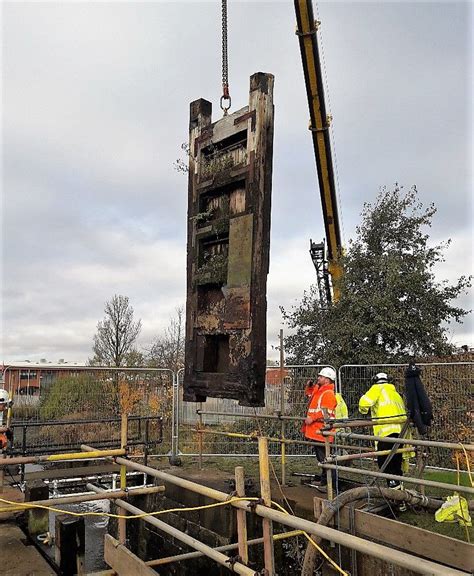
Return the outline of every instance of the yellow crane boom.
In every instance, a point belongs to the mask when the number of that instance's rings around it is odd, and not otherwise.
[[[342,252],[342,245],[331,149],[329,130],[329,120],[326,109],[317,34],[318,23],[314,19],[312,0],[294,0],[297,23],[297,35],[299,39],[305,82],[310,113],[310,124],[317,168],[327,246],[327,261],[321,249],[322,244],[311,243],[310,252],[317,270],[319,265],[323,277],[321,282],[318,280],[321,295],[323,285],[327,301],[337,301],[339,297],[339,280],[343,273],[340,259]],[[332,282],[332,295],[330,287],[329,276]]]

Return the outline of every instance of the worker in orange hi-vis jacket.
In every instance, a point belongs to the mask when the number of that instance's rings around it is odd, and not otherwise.
[[[312,383],[306,389],[306,395],[310,397],[307,415],[302,428],[303,433],[307,439],[314,440],[318,442],[324,443],[325,438],[322,434],[322,429],[325,425],[324,420],[324,413],[323,409],[325,409],[329,418],[334,418],[337,402],[335,390],[336,371],[330,367],[325,367],[320,370],[316,383]],[[317,460],[322,463],[325,459],[325,448],[324,444],[315,444],[314,448]],[[312,483],[320,492],[327,492],[327,481],[325,472],[322,472],[320,483]],[[336,489],[336,470],[332,471],[334,489]],[[329,435],[329,441],[333,442],[333,437]]]
[[[5,426],[7,423],[6,415],[8,410],[12,403],[6,390],[0,388],[0,451],[6,448],[8,443],[8,440],[11,439],[11,431]]]

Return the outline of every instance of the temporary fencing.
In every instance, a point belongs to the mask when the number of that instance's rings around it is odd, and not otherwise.
[[[14,434],[12,449],[14,453],[22,453],[63,449],[77,449],[82,442],[103,447],[120,443],[120,415],[124,412],[129,414],[129,440],[131,446],[140,444],[154,447],[154,451],[159,450],[163,431],[165,435],[165,446],[171,443],[171,427],[167,424],[162,427],[162,421],[171,421],[174,384],[174,373],[169,369],[139,368],[75,367],[66,372],[64,368],[48,368],[49,377],[47,382],[43,379],[37,396],[16,394],[10,389],[14,399],[12,426]]]
[[[306,414],[307,402],[304,392],[306,382],[310,379],[315,380],[321,367],[317,365],[287,365],[282,369],[278,366],[268,366],[266,372],[265,395],[265,406],[256,408],[240,406],[237,400],[214,398],[207,398],[206,403],[183,402],[182,373],[179,373],[178,406],[177,414],[179,439],[177,444],[180,455],[197,455],[202,449],[202,454],[217,456],[258,456],[258,448],[255,441],[243,438],[214,435],[200,435],[195,431],[198,426],[204,427],[209,431],[216,431],[247,435],[265,435],[271,437],[281,437],[282,422],[274,418],[270,419],[256,418],[256,416],[274,416],[279,414],[304,418]],[[285,421],[284,426],[285,437],[289,439],[301,439],[301,422]],[[287,447],[287,456],[302,456],[311,454],[311,447],[299,445],[291,445]],[[281,450],[280,443],[269,442],[270,455],[279,455]],[[204,414],[200,418],[198,410],[205,412],[219,412],[227,415]]]
[[[421,379],[432,402],[434,418],[431,428],[425,438],[429,440],[466,443],[472,439],[472,431],[474,420],[474,362],[454,362],[452,363],[421,363],[416,365],[421,369]],[[349,416],[357,416],[359,398],[371,387],[373,377],[379,372],[387,373],[389,381],[394,384],[400,393],[404,394],[404,387],[406,364],[380,364],[376,365],[344,365],[339,369],[338,376],[344,393],[344,397],[349,408]],[[431,447],[428,460],[430,465],[451,468],[455,467],[451,453],[440,450]]]
[[[13,424],[15,433],[14,447],[17,451],[57,449],[60,445],[75,446],[79,441],[100,442],[106,447],[120,438],[120,426],[117,420],[122,410],[130,414],[130,441],[147,440],[154,453],[187,456],[201,454],[205,456],[258,456],[256,442],[236,435],[264,435],[289,439],[302,440],[301,423],[306,414],[307,402],[304,392],[306,381],[316,379],[321,366],[314,365],[267,366],[265,390],[265,408],[241,407],[236,400],[209,398],[203,403],[183,402],[182,370],[177,373],[161,368],[119,368],[77,367],[66,376],[59,374],[42,384],[39,396],[15,395]],[[421,377],[431,399],[435,418],[427,439],[454,442],[469,442],[474,416],[474,362],[418,364],[422,369]],[[399,391],[403,393],[405,364],[380,364],[376,365],[346,365],[339,368],[337,384],[348,406],[350,418],[358,416],[358,400],[370,386],[376,372],[386,372]],[[428,464],[455,468],[451,453],[431,448]],[[303,456],[311,454],[311,446],[291,444],[286,446],[286,456]],[[157,422],[150,417],[162,417],[163,441],[159,447],[153,445],[159,435]],[[233,433],[234,437],[196,433],[197,426],[215,432]],[[270,442],[269,448],[272,455],[281,454],[281,443]],[[301,417],[300,421],[282,421],[275,417],[279,415]],[[256,416],[268,416],[273,418],[256,418]],[[200,416],[198,410],[208,413]]]
[[[266,420],[255,416],[273,416],[280,415],[305,417],[307,406],[307,399],[303,393],[307,379],[315,379],[321,366],[288,365],[281,369],[277,366],[267,367],[264,408],[251,408],[240,406],[236,400],[210,398],[204,403],[182,402],[182,378],[178,377],[176,418],[178,439],[176,445],[180,455],[227,456],[234,455],[257,456],[257,444],[249,439],[197,433],[196,428],[200,426],[205,428],[207,432],[211,431],[250,435],[264,434],[271,437],[281,437],[282,422],[274,418]],[[452,363],[427,363],[417,364],[422,370],[421,377],[433,404],[434,420],[426,440],[467,443],[472,433],[472,426],[474,419],[474,363],[470,362]],[[403,394],[406,364],[381,364],[377,365],[344,365],[338,371],[338,389],[342,394],[349,409],[349,417],[360,417],[358,410],[359,399],[368,390],[376,373],[385,371],[397,389]],[[455,464],[451,452],[431,447],[427,461],[429,465],[453,468]],[[284,438],[302,440],[301,422],[286,421],[284,425]],[[312,453],[310,446],[296,445],[286,445],[286,456],[304,456]],[[281,444],[269,442],[270,453],[275,456],[281,453]],[[354,434],[361,431],[353,428]],[[204,412],[201,417],[197,410]]]

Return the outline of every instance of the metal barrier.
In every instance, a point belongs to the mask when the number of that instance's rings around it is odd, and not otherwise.
[[[472,429],[474,418],[474,362],[457,362],[455,363],[421,363],[416,365],[422,369],[421,379],[432,402],[434,418],[431,428],[426,438],[435,441],[460,442],[467,443],[472,437]],[[377,365],[347,365],[340,367],[338,375],[349,411],[349,416],[356,416],[358,411],[358,403],[361,396],[370,388],[373,376],[379,372],[387,372],[389,380],[394,384],[399,392],[403,394],[405,377],[406,364],[381,364]],[[452,455],[439,449],[431,448],[429,455],[429,465],[451,468],[455,467],[455,463],[452,459]]]
[[[120,441],[120,428],[121,418],[103,418],[99,419],[35,422],[11,423],[13,437],[9,450],[9,455],[46,454],[71,450],[80,451],[82,445],[86,440],[92,447],[101,448],[117,445]],[[162,442],[162,416],[129,416],[128,421],[128,428],[129,432],[127,448],[141,445],[147,453],[150,447],[154,447]],[[37,443],[38,437],[42,438],[42,445]],[[44,429],[38,433],[37,429]]]
[[[178,374],[178,402],[177,417],[179,433],[177,445],[179,453],[184,456],[196,455],[200,452],[199,437],[195,430],[198,424],[214,429],[245,434],[259,433],[271,437],[280,436],[282,425],[280,421],[256,419],[254,415],[274,415],[278,413],[305,418],[307,406],[307,400],[304,394],[305,385],[308,379],[316,379],[321,366],[317,365],[289,365],[282,368],[278,366],[268,366],[266,372],[265,407],[255,408],[240,406],[236,400],[213,398],[209,398],[203,403],[183,402],[182,372]],[[224,456],[258,456],[258,449],[255,442],[244,439],[208,436],[202,444],[203,455]],[[301,422],[285,422],[285,438],[301,438]],[[311,447],[293,445],[287,447],[287,456],[301,456],[311,454]],[[279,444],[270,441],[269,448],[271,455],[279,455],[281,449]],[[205,415],[201,417],[197,414],[197,410],[208,412],[225,412],[229,414],[225,416],[215,415]],[[231,414],[248,415],[248,418],[235,417]]]
[[[236,400],[210,398],[204,403],[183,402],[182,371],[175,374],[171,370],[159,368],[122,368],[74,367],[74,373],[66,377],[59,377],[41,388],[39,396],[15,395],[14,423],[17,430],[15,442],[21,442],[23,448],[22,426],[37,423],[27,434],[27,449],[46,451],[64,441],[64,434],[69,436],[71,442],[82,434],[91,442],[99,427],[103,442],[117,442],[117,431],[106,425],[104,419],[117,417],[122,409],[132,416],[150,417],[160,415],[163,419],[163,442],[157,447],[160,454],[191,456],[201,452],[205,456],[258,456],[256,443],[248,439],[196,434],[197,424],[218,431],[247,434],[257,433],[279,438],[283,432],[286,439],[302,439],[300,422],[271,420],[256,419],[254,415],[267,415],[306,416],[307,403],[304,390],[307,379],[315,379],[321,366],[314,365],[267,366],[264,408],[241,407]],[[435,418],[428,439],[456,442],[469,442],[474,414],[473,386],[474,382],[473,362],[420,364],[423,382],[433,403]],[[358,400],[370,386],[372,378],[377,372],[384,371],[399,390],[403,391],[405,364],[380,364],[376,365],[344,365],[338,371],[338,388],[342,393],[348,406],[350,416],[357,416]],[[450,455],[432,448],[429,459],[430,464],[452,468],[454,464]],[[305,456],[311,454],[311,447],[304,445],[286,445],[286,456]],[[58,439],[58,433],[47,426],[52,420],[70,423]],[[280,455],[281,445],[272,441],[269,446],[271,455]],[[197,409],[207,412],[224,412],[228,415],[197,415]],[[152,444],[158,430],[149,429],[149,439]],[[132,417],[130,433],[132,437],[140,433],[134,427]],[[86,426],[86,420],[103,422]],[[247,415],[246,419],[232,414]]]
[[[208,398],[205,403],[182,402],[182,373],[178,374],[176,389],[178,396],[176,403],[176,450],[183,456],[197,455],[201,451],[203,456],[257,456],[257,446],[253,440],[196,434],[196,425],[202,425],[211,430],[247,434],[257,433],[275,437],[281,436],[281,422],[273,419],[266,420],[256,419],[255,415],[271,415],[280,414],[305,417],[307,407],[307,400],[304,395],[305,382],[310,378],[315,379],[320,366],[285,366],[283,370],[283,388],[281,384],[281,371],[279,367],[267,367],[267,381],[265,391],[265,407],[256,409],[239,406],[235,400]],[[435,418],[427,439],[437,441],[442,440],[450,442],[468,442],[472,431],[472,423],[474,416],[473,382],[474,374],[472,361],[455,363],[428,363],[418,364],[422,369],[422,380],[432,401]],[[345,365],[340,368],[338,374],[338,386],[348,406],[350,417],[358,416],[358,400],[368,389],[375,374],[382,371],[386,372],[399,391],[403,393],[406,364],[382,364],[378,365]],[[436,448],[430,448],[429,465],[451,468],[455,466],[451,454]],[[284,437],[291,439],[302,439],[300,422],[285,422]],[[287,445],[286,456],[303,456],[311,454],[311,448],[304,445]],[[280,455],[281,446],[272,442],[269,446],[271,455]],[[197,409],[206,412],[227,412],[227,416],[204,414],[201,418],[197,413]],[[248,415],[248,418],[235,417],[231,414]],[[285,399],[282,403],[282,388]]]
[[[171,370],[156,368],[73,367],[66,375],[63,368],[58,369],[47,385],[42,385],[37,396],[14,394],[13,415],[12,425],[15,433],[13,449],[21,453],[67,449],[81,443],[87,442],[102,446],[113,445],[120,441],[120,429],[116,420],[123,411],[130,416],[130,438],[153,446],[164,454],[170,451],[172,410],[174,394],[175,375]],[[54,373],[54,368],[47,368]]]
[[[13,435],[8,451],[9,461],[17,456],[32,456],[40,454],[51,454],[57,452],[80,452],[83,442],[87,441],[92,447],[103,449],[114,447],[120,444],[122,418],[85,419],[61,421],[35,421],[10,424]],[[143,453],[145,462],[147,462],[150,451],[156,452],[162,442],[162,416],[130,416],[127,421],[127,449],[132,453],[139,447],[139,453]],[[20,482],[24,483],[25,473],[25,464],[20,464]],[[41,444],[37,443],[41,438]]]

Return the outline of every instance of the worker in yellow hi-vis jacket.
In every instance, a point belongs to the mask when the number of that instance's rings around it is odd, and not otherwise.
[[[400,417],[401,420],[406,420],[406,408],[403,400],[393,384],[389,383],[387,374],[383,373],[378,373],[375,377],[375,382],[367,392],[360,398],[359,405],[359,411],[365,415],[370,409],[372,419],[381,419],[380,424],[374,425],[374,435],[382,437],[399,437],[402,429],[402,424],[390,422],[390,417]],[[385,469],[385,473],[401,476],[403,475],[402,468],[402,454],[398,453],[393,455]],[[377,441],[376,445],[378,451],[391,450],[394,444],[381,441]],[[390,488],[401,488],[400,482],[393,480],[387,480],[387,483]],[[377,460],[379,468],[384,465],[387,455],[383,456],[378,456]],[[384,423],[384,419],[388,419]]]

